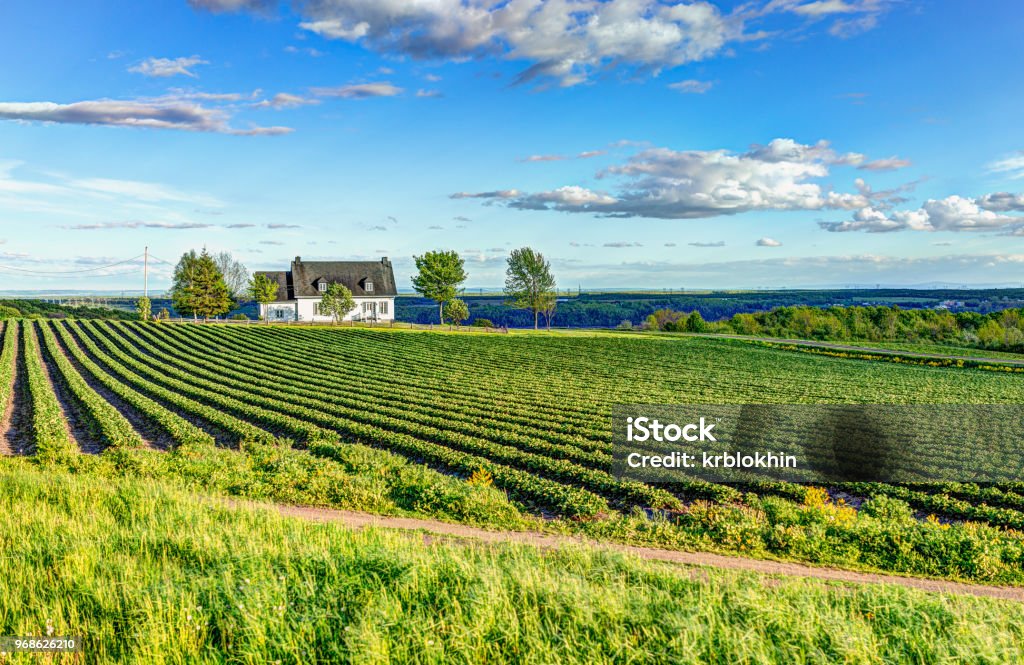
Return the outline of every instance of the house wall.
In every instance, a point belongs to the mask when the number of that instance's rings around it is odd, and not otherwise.
[[[347,314],[342,320],[347,321],[360,321],[370,319],[372,315],[368,309],[364,310],[364,303],[377,303],[376,321],[389,321],[394,320],[394,297],[353,297],[357,307]],[[300,298],[297,302],[298,321],[315,321],[328,322],[332,320],[329,316],[322,316],[317,313],[317,307],[321,298]],[[386,307],[387,312],[383,311]]]
[[[296,320],[297,305],[294,301],[279,303],[271,303],[268,305],[260,305],[260,314],[265,320],[278,321],[292,321]]]

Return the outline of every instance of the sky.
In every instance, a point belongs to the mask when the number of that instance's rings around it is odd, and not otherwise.
[[[166,289],[176,258],[192,248],[230,252],[252,270],[285,269],[295,255],[307,260],[392,258],[400,288],[409,286],[413,256],[434,249],[455,249],[466,259],[469,288],[498,287],[510,249],[529,245],[548,256],[561,288],[746,288],[869,285],[1021,285],[1024,281],[1024,39],[1024,7],[1016,0],[763,0],[707,2],[640,0],[208,0],[98,1],[9,0],[0,4],[0,291],[24,289],[139,290],[143,247],[152,253],[150,287]]]

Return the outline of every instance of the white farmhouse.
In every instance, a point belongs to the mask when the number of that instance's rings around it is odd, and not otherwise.
[[[394,301],[397,291],[392,265],[386,256],[379,261],[302,261],[301,257],[295,257],[289,271],[270,271],[262,273],[278,284],[277,300],[267,305],[260,305],[260,315],[270,321],[332,321],[331,317],[319,315],[318,308],[323,294],[331,283],[342,284],[352,292],[356,307],[344,317],[344,321],[389,321],[394,319]]]

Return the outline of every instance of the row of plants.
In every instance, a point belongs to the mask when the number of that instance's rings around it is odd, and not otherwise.
[[[591,517],[608,511],[607,501],[591,492],[545,479],[528,472],[507,467],[480,456],[449,448],[384,429],[320,415],[320,421],[337,426],[336,432],[344,433],[356,442],[364,442],[398,452],[410,458],[468,475],[482,469],[492,476],[495,484],[508,492],[513,498],[527,505],[550,509],[567,516]],[[162,375],[165,371],[147,367],[137,360],[132,359],[132,366],[146,374],[153,382],[143,379],[137,374],[125,370],[98,347],[95,341],[75,324],[68,325],[87,351],[129,382],[162,400],[177,395],[177,405],[201,419],[216,418],[219,424],[232,420],[243,422],[230,414],[254,409],[233,398],[217,398],[224,411],[204,412],[196,400],[187,396],[198,395],[196,387]],[[233,394],[254,399],[248,390],[225,389],[224,381],[207,381],[207,385],[216,388],[218,394]],[[316,445],[310,444],[310,452],[323,454],[331,449],[321,446],[318,439]],[[107,350],[116,349],[116,345],[107,341],[100,335],[95,336]],[[176,386],[175,392],[154,384],[161,382]],[[203,396],[213,394],[210,390],[198,388]],[[289,412],[302,406],[295,405],[286,407]]]
[[[509,444],[527,451],[560,456],[581,464],[603,468],[610,465],[611,459],[609,455],[579,449],[570,443],[562,443],[554,436],[537,437],[520,434],[522,427],[492,419],[492,425],[485,426],[452,410],[449,403],[446,410],[436,409],[435,415],[414,407],[419,398],[408,394],[404,387],[392,386],[386,395],[364,389],[355,377],[351,382],[328,381],[321,378],[331,375],[335,360],[323,358],[304,366],[279,358],[269,358],[248,353],[237,353],[221,345],[216,353],[198,359],[187,347],[174,342],[173,335],[155,335],[138,327],[129,328],[117,327],[125,340],[131,332],[138,332],[142,338],[134,346],[144,353],[160,352],[159,362],[172,362],[187,371],[190,364],[198,362],[215,372],[235,373],[240,366],[273,366],[276,370],[286,373],[286,380],[296,394],[313,399],[329,398],[332,404],[362,405],[384,415],[399,416],[410,422]],[[442,401],[435,395],[434,400]]]
[[[233,417],[221,410],[213,407],[202,401],[190,397],[185,393],[159,385],[162,378],[159,372],[152,372],[143,367],[143,374],[149,375],[148,379],[133,371],[100,349],[92,338],[83,333],[77,322],[68,322],[68,326],[75,335],[75,339],[93,358],[136,389],[166,405],[171,405],[175,410],[203,420],[231,436],[235,442],[252,440],[265,441],[273,441],[273,435],[251,424]],[[105,345],[107,350],[117,355],[122,353],[118,348]],[[132,365],[132,369],[140,369],[141,365]]]
[[[111,404],[94,391],[78,373],[59,347],[50,326],[45,322],[40,322],[38,330],[42,338],[44,351],[59,374],[60,380],[79,405],[87,425],[94,435],[108,446],[121,447],[137,447],[143,445],[142,438],[122,414]]]
[[[286,329],[280,337],[273,331],[261,331],[247,338],[260,346],[276,344],[297,359],[306,360],[326,355],[337,358],[356,367],[374,366],[375,371],[370,378],[391,383],[398,380],[411,388],[439,391],[458,399],[460,403],[475,403],[485,407],[501,406],[517,411],[522,410],[581,430],[580,434],[590,437],[601,435],[601,430],[594,430],[591,411],[570,400],[564,400],[558,385],[552,385],[549,393],[544,392],[532,375],[540,368],[535,359],[524,353],[517,366],[512,358],[506,362],[493,354],[493,348],[479,346],[475,340],[450,348],[451,353],[445,353],[439,347],[447,342],[442,335],[434,336],[438,345],[434,346],[419,339],[399,340],[360,334],[373,331],[353,330],[351,336],[334,334],[340,331],[313,329],[301,331]],[[523,377],[524,366],[532,370]],[[485,356],[479,352],[485,349],[492,352]],[[214,334],[219,337],[222,331],[218,330]]]
[[[65,326],[58,325],[54,327],[63,351],[87,372],[92,378],[135,410],[147,421],[166,433],[176,445],[196,444],[201,445],[213,445],[215,441],[212,436],[184,418],[168,409],[154,400],[133,389],[110,374],[84,353],[82,349]]]
[[[373,405],[355,402],[349,407],[335,399],[327,399],[303,388],[301,382],[286,376],[269,378],[263,374],[242,368],[248,364],[239,359],[240,369],[203,369],[204,360],[197,358],[187,370],[171,367],[170,358],[161,357],[157,362],[164,373],[175,376],[205,391],[218,390],[221,394],[265,408],[296,414],[307,420],[342,433],[354,435],[351,429],[354,423],[368,425],[388,432],[401,433],[532,472],[551,479],[575,484],[608,497],[638,505],[658,507],[679,507],[678,501],[669,494],[644,484],[619,481],[605,471],[589,468],[558,458],[522,451],[514,447],[409,422],[399,413],[393,415],[381,414],[373,410]],[[139,363],[145,359],[139,353]],[[230,373],[238,378],[228,378]]]
[[[197,327],[172,327],[164,337],[178,341],[180,346],[188,348],[197,344],[216,344],[218,348],[245,354],[267,367],[284,368],[301,376],[311,385],[321,385],[332,388],[355,389],[378,400],[400,404],[409,409],[431,415],[442,415],[455,421],[505,426],[511,424],[536,436],[557,442],[569,442],[584,450],[606,450],[610,439],[607,434],[591,425],[586,428],[566,423],[556,416],[538,412],[533,406],[525,407],[512,405],[493,395],[459,395],[459,410],[452,412],[450,393],[444,389],[444,377],[439,371],[421,372],[424,382],[436,377],[434,382],[427,384],[402,381],[402,395],[395,395],[394,386],[399,377],[386,364],[372,374],[364,371],[364,364],[373,361],[367,358],[359,359],[358,350],[332,346],[327,354],[322,345],[317,353],[283,339],[271,338],[254,343],[251,336],[232,334],[236,331],[209,330]],[[124,326],[125,330],[142,333],[150,332],[139,326]]]
[[[251,339],[245,330],[229,330],[203,328],[199,330],[204,337],[195,339],[194,345],[206,340],[204,348],[222,348],[225,344],[222,339],[232,336],[245,339]],[[284,360],[284,353],[277,357],[268,358],[258,355],[259,345],[254,343],[253,348],[249,348],[251,361],[255,365],[276,366],[277,360]],[[416,340],[409,338],[425,336],[392,335],[382,340],[394,343],[406,343],[405,340],[409,340],[408,345],[414,348],[418,345]],[[363,335],[366,331],[345,331],[341,334],[336,334],[342,331],[326,331],[336,340],[350,340],[358,334]],[[169,334],[182,335],[183,345],[196,327],[178,327],[173,331],[168,331]],[[320,345],[320,356],[334,359],[334,352],[333,347],[326,345]],[[367,349],[378,348],[376,337],[369,340],[363,340],[363,347]],[[727,488],[722,485],[721,496],[731,498],[736,496]],[[301,365],[300,361],[295,361],[292,366],[287,367],[286,371],[291,375],[291,368]],[[329,374],[331,368],[329,363],[322,368],[322,373]],[[338,367],[347,367],[353,363],[339,361]],[[289,333],[302,335],[308,331],[289,331]],[[400,365],[403,363],[393,360],[392,365]],[[356,370],[366,368],[355,365]],[[232,360],[226,361],[230,364],[237,362]],[[363,364],[372,362],[372,360],[366,360]],[[686,488],[667,488],[672,490]],[[213,344],[218,340],[222,341],[218,344]],[[293,357],[305,357],[303,356],[293,355]],[[371,371],[364,374],[371,375]],[[441,336],[431,336],[436,338]],[[791,489],[786,492],[791,493]]]
[[[57,460],[65,458],[76,451],[60,404],[51,384],[41,359],[34,327],[29,324],[21,326],[21,353],[25,367],[27,390],[31,402],[33,442],[35,453],[40,459]]]
[[[0,323],[2,327],[3,341],[0,350],[0,404],[5,406],[9,403],[13,391],[16,374],[16,369],[18,342],[18,323],[14,321]]]

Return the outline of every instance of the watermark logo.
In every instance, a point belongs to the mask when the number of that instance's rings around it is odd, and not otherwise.
[[[1024,482],[1024,405],[811,405],[719,404],[715,405],[618,405],[613,408],[613,473],[620,478],[651,483],[702,480],[719,483],[745,483],[767,481],[826,483],[855,482],[909,483],[962,482]]]

